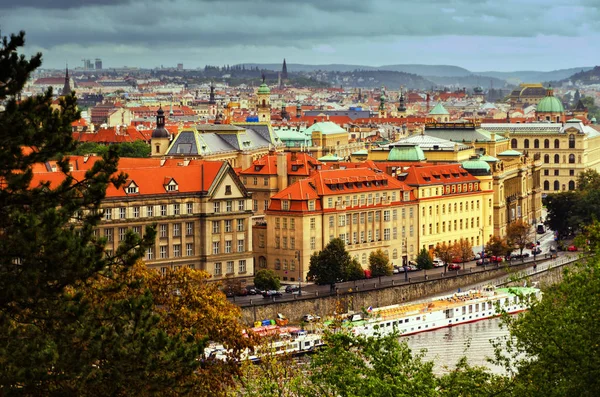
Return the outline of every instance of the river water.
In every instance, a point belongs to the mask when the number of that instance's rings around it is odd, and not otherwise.
[[[453,369],[460,358],[466,356],[470,365],[485,366],[495,373],[502,374],[504,370],[487,362],[485,358],[494,356],[494,350],[490,341],[501,337],[508,336],[508,330],[502,326],[500,317],[476,322],[418,334],[401,338],[402,341],[406,341],[414,354],[423,349],[427,349],[424,359],[435,363],[434,372],[438,375],[446,373]]]

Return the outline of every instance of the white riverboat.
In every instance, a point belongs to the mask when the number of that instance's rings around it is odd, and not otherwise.
[[[492,318],[497,316],[504,312],[514,314],[528,309],[528,299],[521,298],[532,295],[540,299],[541,293],[538,288],[526,287],[497,288],[492,285],[481,289],[460,292],[418,303],[381,307],[370,310],[364,318],[356,318],[343,324],[357,335],[373,336],[389,334],[396,332],[401,336],[414,334]]]

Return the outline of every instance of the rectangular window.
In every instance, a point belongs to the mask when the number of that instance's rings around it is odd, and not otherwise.
[[[186,222],[186,236],[193,236],[194,234],[194,222]]]
[[[295,249],[295,239],[294,237],[290,237],[290,249]]]
[[[149,217],[153,217],[153,206],[147,206],[146,209],[146,216]]]
[[[226,201],[226,212],[229,213],[233,211],[233,202],[231,200],[227,200],[229,201]]]
[[[216,213],[220,213],[221,207],[221,203],[219,202],[214,202],[213,205],[213,212]]]
[[[316,219],[314,218],[310,218],[310,228],[311,230],[315,230],[316,226]]]
[[[264,209],[265,211],[268,210],[269,202],[269,200],[264,200]]]
[[[365,213],[363,212],[361,213],[360,214],[360,224],[365,224]]]
[[[277,217],[275,219],[275,229],[280,229],[280,219],[281,218]]]
[[[346,217],[343,215],[339,215],[338,218],[338,226],[342,227],[345,226],[346,222]]]
[[[168,237],[168,226],[165,224],[161,224],[159,227],[159,237],[164,238]]]
[[[232,232],[232,220],[226,220],[224,221],[225,227],[225,232],[228,233]]]
[[[373,241],[372,234],[372,230],[368,230],[367,235],[367,239],[369,242]]]
[[[231,240],[227,240],[226,242],[225,240],[225,253],[227,254],[232,253],[232,242]]]
[[[212,245],[212,250],[213,254],[219,254],[220,252],[220,242],[213,242]]]
[[[282,218],[282,226],[283,224],[282,228],[284,229],[287,229],[287,218],[283,217],[285,218]]]
[[[186,256],[193,256],[193,244],[191,243],[186,243]]]
[[[193,214],[193,203],[186,203],[186,210],[187,214]]]
[[[333,206],[333,198],[329,197],[331,198],[328,198],[328,201],[327,208],[332,208]]]
[[[180,215],[180,204],[176,203],[177,204],[173,204],[173,215]]]
[[[256,212],[258,211],[258,200],[254,199],[256,200],[253,200],[253,211]]]
[[[282,203],[282,210],[285,211],[289,210],[289,201],[287,200],[283,200]]]
[[[283,249],[287,249],[287,237],[283,237],[282,240],[282,247]]]
[[[309,211],[314,211],[315,209],[315,204],[314,200],[310,200],[308,204],[308,207]]]
[[[181,257],[181,246],[180,244],[177,244],[173,245],[173,257]]]
[[[393,220],[397,220],[397,211],[395,208],[392,212],[392,218]]]
[[[227,267],[227,274],[233,274],[234,272],[234,262],[232,261],[227,261],[226,265]]]
[[[166,216],[167,214],[167,205],[160,205],[160,212],[161,216]]]
[[[164,245],[159,247],[159,254],[161,259],[165,259],[168,258],[168,247]]]
[[[140,216],[140,207],[138,206],[134,207],[133,208],[133,217],[135,218],[139,218]]]
[[[406,217],[406,210],[407,209],[403,208],[401,210],[401,215],[402,219],[405,219]]]
[[[112,218],[112,209],[110,208],[106,208],[102,211],[104,211],[104,219],[107,220],[111,220]]]
[[[237,242],[237,252],[244,252],[244,240],[242,239],[238,239]]]
[[[360,234],[360,242],[362,243],[366,242],[365,236],[365,232],[363,231],[361,231]]]
[[[380,231],[381,230],[377,229],[375,231],[375,240],[378,241],[380,240]]]
[[[239,273],[246,273],[246,260],[239,260],[238,263],[238,269]]]
[[[294,218],[290,218],[290,230],[294,230],[295,228],[295,220]]]
[[[389,210],[385,210],[384,213],[384,221],[390,221],[390,212]]]
[[[177,223],[173,224],[173,235],[174,237],[178,237],[181,236],[181,225],[180,223]]]
[[[215,262],[214,267],[214,272],[215,276],[220,276],[222,273],[222,266],[221,262]]]
[[[133,233],[135,233],[139,235],[140,236],[142,236],[141,229],[141,227],[139,226],[133,226],[132,229]]]
[[[393,227],[392,230],[392,239],[396,240],[397,238],[397,227]]]
[[[124,207],[120,207],[119,210],[119,219],[126,219],[126,208]]]
[[[367,216],[367,222],[372,223],[373,221],[373,212],[369,212]]]
[[[245,209],[245,201],[243,200],[238,200],[238,211],[244,211]]]
[[[311,237],[310,240],[310,249],[314,251],[316,248],[316,241],[315,237]]]
[[[119,231],[119,241],[123,241],[125,238],[126,233],[127,229],[128,228],[120,227],[118,233]]]
[[[237,231],[239,232],[243,232],[244,230],[244,219],[238,219],[236,220],[237,224]]]
[[[263,178],[263,184],[264,186],[268,186],[269,184],[269,179],[270,178],[267,177]]]
[[[154,248],[152,247],[148,247],[146,251],[146,260],[153,260],[154,256]]]
[[[329,219],[329,227],[332,228],[334,227],[334,218],[335,220],[334,216],[330,216]]]
[[[220,221],[213,221],[212,224],[212,230],[213,234],[217,234],[220,233]]]

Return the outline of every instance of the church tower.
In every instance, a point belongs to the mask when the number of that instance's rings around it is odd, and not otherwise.
[[[405,98],[401,87],[400,91],[398,109],[398,116],[401,117],[406,117],[406,111]]]
[[[257,107],[258,121],[262,123],[269,123],[270,125],[271,119],[270,88],[265,84],[265,75],[263,74],[262,78],[263,82],[258,89],[257,94]]]
[[[214,117],[216,117],[217,113],[217,106],[215,98],[215,88],[213,83],[211,81],[210,87],[210,91],[208,105],[209,114]]]
[[[157,123],[156,129],[152,132],[151,141],[151,147],[152,153],[150,154],[154,157],[162,156],[166,153],[170,143],[171,134],[165,129],[165,118],[163,109],[160,106],[157,112],[156,125]]]
[[[287,80],[288,78],[288,74],[286,62],[285,58],[284,57],[283,64],[281,74],[281,79],[283,80]]]
[[[72,91],[70,84],[69,72],[68,71],[68,65],[66,68],[65,81],[61,94],[61,96],[66,96],[71,95]]]
[[[379,110],[379,118],[385,118],[387,117],[387,113],[385,105],[385,102],[386,100],[384,88],[382,86],[381,92]]]

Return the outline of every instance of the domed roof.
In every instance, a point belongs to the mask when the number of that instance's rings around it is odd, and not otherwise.
[[[467,170],[473,175],[490,175],[491,171],[490,165],[485,161],[477,159],[479,160],[470,160],[462,162],[462,167]]]
[[[156,128],[152,133],[151,139],[164,138],[170,138],[170,133],[164,127],[165,123],[164,122],[164,112],[161,106],[158,110],[157,113],[157,126]]]
[[[258,90],[258,94],[261,95],[268,95],[270,94],[270,90],[268,86],[264,82],[259,86]]]
[[[551,87],[548,91],[547,96],[542,99],[538,104],[536,110],[539,113],[564,113],[564,108],[561,102],[558,98],[554,97]]]
[[[423,151],[420,146],[416,145],[408,145],[404,146],[396,146],[391,149],[388,155],[388,161],[425,161],[426,159]]]

